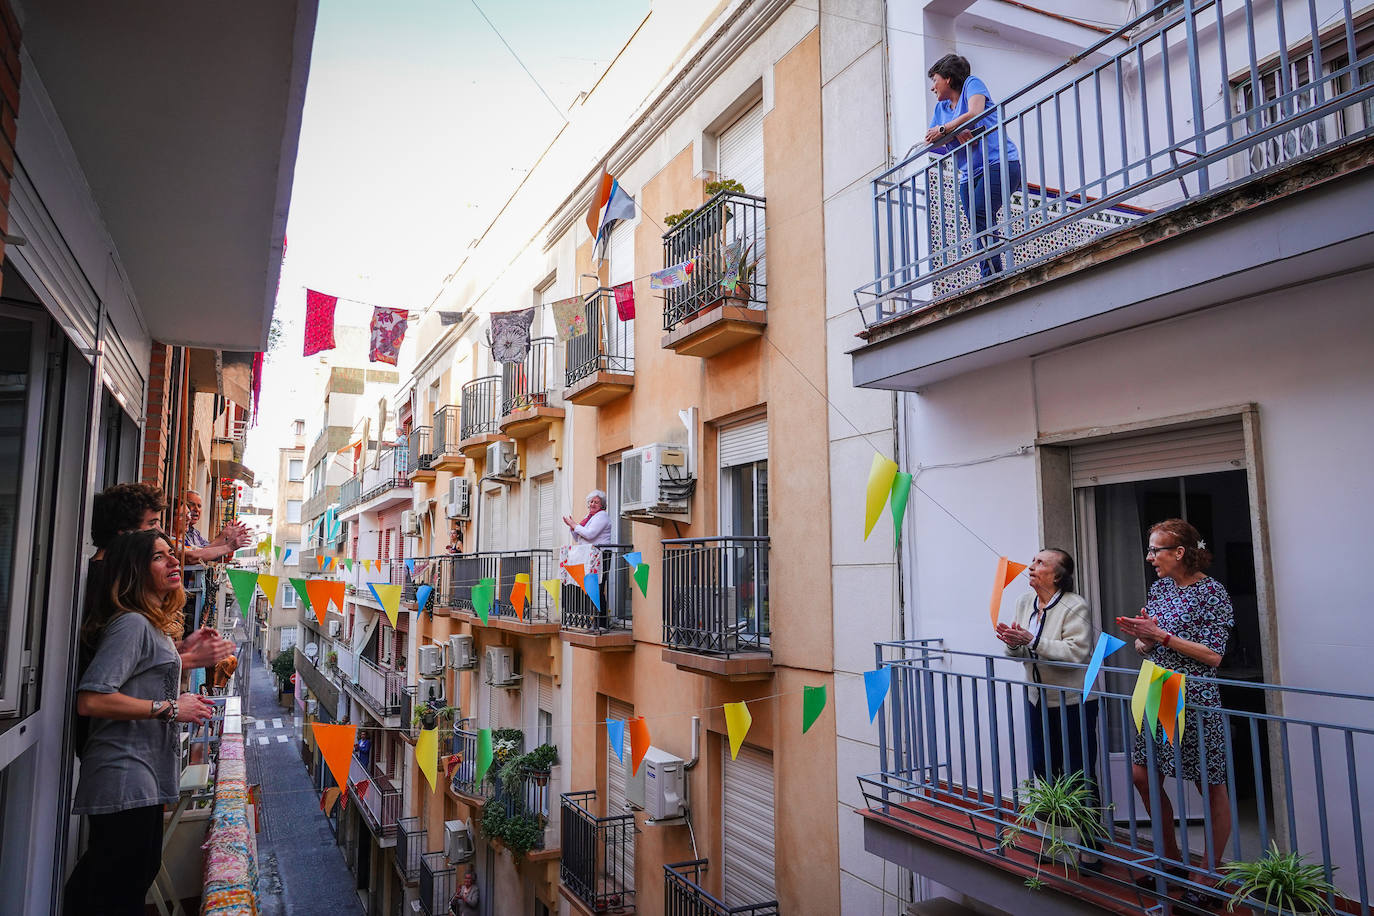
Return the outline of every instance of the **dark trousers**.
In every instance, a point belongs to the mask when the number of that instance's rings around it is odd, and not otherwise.
[[[1042,780],[1068,773],[1081,772],[1087,780],[1092,794],[1091,804],[1096,807],[1100,804],[1096,782],[1098,750],[1098,700],[1093,699],[1081,704],[1076,704],[1047,707],[1042,699],[1038,705],[1026,700],[1027,724],[1032,772]],[[1083,845],[1095,846],[1085,840]]]
[[[959,182],[959,193],[964,212],[971,224],[973,248],[977,251],[1001,238],[1000,233],[991,238],[978,235],[988,229],[989,223],[995,223],[1003,203],[1002,164],[994,162],[987,165],[977,173],[971,174],[969,180]],[[1007,192],[1012,195],[1021,188],[1022,170],[1020,160],[1012,160],[1005,163],[1007,172]],[[979,265],[981,276],[986,278],[1002,270],[1003,262],[1000,254],[980,261]]]
[[[160,804],[106,814],[89,816],[89,839],[86,851],[81,857],[66,884],[64,913],[74,916],[143,916],[145,896],[157,875],[162,862],[163,808]]]

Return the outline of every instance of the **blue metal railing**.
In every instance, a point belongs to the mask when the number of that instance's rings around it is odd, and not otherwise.
[[[924,144],[873,181],[874,281],[855,290],[867,326],[921,308],[986,280],[1052,258],[1149,215],[1177,208],[1200,196],[1245,183],[1296,161],[1374,133],[1368,100],[1374,97],[1374,45],[1358,46],[1352,5],[1331,0],[1182,0],[1172,12],[1147,11],[996,104],[1001,127],[976,123],[942,152]],[[973,168],[972,209],[989,215],[970,227],[958,162],[970,156],[988,168]],[[1013,183],[1004,137],[1019,150],[1021,185]]]
[[[667,916],[778,916],[780,910],[777,900],[742,905],[728,906],[700,886],[701,875],[708,866],[708,859],[700,859],[692,861],[665,865],[665,888],[664,911]]]
[[[877,719],[880,771],[858,778],[869,808],[919,830],[922,822],[938,821],[944,837],[952,826],[968,833],[969,848],[993,847],[1020,812],[1025,781],[1031,777],[1026,690],[1049,691],[1078,725],[1080,747],[1069,747],[1071,725],[1059,737],[1061,760],[1090,759],[1092,746],[1101,748],[1096,772],[1089,773],[1099,791],[1109,840],[1098,854],[1107,862],[1107,871],[1089,884],[1068,876],[1086,898],[1102,892],[1103,879],[1134,891],[1131,881],[1144,876],[1156,879],[1156,894],[1165,894],[1166,869],[1189,868],[1188,879],[1166,878],[1219,901],[1230,895],[1212,888],[1223,880],[1223,861],[1254,861],[1274,842],[1319,864],[1347,899],[1332,901],[1347,912],[1369,913],[1370,854],[1363,839],[1374,826],[1374,809],[1361,802],[1360,783],[1374,781],[1374,697],[1219,678],[1189,677],[1189,685],[1216,683],[1229,699],[1224,707],[1188,704],[1184,717],[1210,717],[1225,730],[1223,748],[1198,740],[1198,768],[1209,772],[1209,755],[1224,753],[1226,805],[1231,828],[1224,849],[1212,848],[1214,811],[1184,777],[1183,738],[1166,746],[1143,740],[1149,789],[1147,801],[1133,790],[1131,753],[1136,737],[1129,693],[1095,690],[1096,716],[1080,701],[1081,689],[1053,687],[1028,681],[1021,659],[946,649],[939,638],[876,644],[877,662],[892,671],[890,690]],[[1165,832],[1176,828],[1157,816],[1166,792],[1179,821],[1201,828],[1201,835],[1180,831],[1178,856],[1166,853]],[[1136,678],[1133,668],[1103,668],[1108,684]],[[1173,775],[1163,775],[1156,747],[1170,747]],[[1039,849],[1041,835],[1032,830],[1025,835],[1031,851]],[[1042,716],[1042,739],[1053,749],[1054,742]],[[1039,662],[1080,670],[1086,666]]]

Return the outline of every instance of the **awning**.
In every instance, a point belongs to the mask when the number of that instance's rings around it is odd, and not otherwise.
[[[224,351],[205,348],[187,348],[187,360],[190,384],[197,391],[222,395],[248,411],[252,409],[252,376],[254,352]]]
[[[218,459],[211,462],[211,475],[217,478],[230,478],[239,480],[251,486],[256,486],[255,477],[252,471],[241,463],[230,459]]]

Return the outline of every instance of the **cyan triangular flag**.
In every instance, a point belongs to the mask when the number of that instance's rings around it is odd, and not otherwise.
[[[1086,701],[1106,657],[1127,644],[1122,640],[1105,632],[1100,635],[1085,673],[1083,685],[1083,700]]]
[[[433,591],[432,586],[426,585],[422,585],[417,588],[416,594],[417,606],[417,610],[422,611],[424,610]]]
[[[623,556],[632,569],[638,567],[642,561],[642,552],[637,551],[628,553]]]
[[[608,739],[612,750],[616,753],[618,759],[623,762],[624,741],[626,724],[624,719],[607,719]]]
[[[584,590],[599,613],[601,610],[601,601],[599,587],[599,575],[592,572],[587,572],[584,577]]]
[[[883,667],[875,670],[864,672],[864,677],[870,721],[874,721],[890,689],[891,677],[891,667]]]
[[[413,558],[407,558],[404,562],[409,573],[413,578],[415,566],[415,562]]]

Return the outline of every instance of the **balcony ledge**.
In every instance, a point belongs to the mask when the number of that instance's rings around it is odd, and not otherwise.
[[[560,631],[560,624],[556,622],[523,620],[513,617],[507,617],[491,614],[485,627],[514,633],[524,636],[546,636],[557,635]],[[476,627],[483,627],[481,619],[472,611],[467,609],[453,608],[449,610],[450,617],[469,623]]]
[[[459,441],[457,448],[465,457],[474,459],[484,457],[487,446],[493,442],[506,441],[510,438],[498,432],[478,434]]]
[[[662,348],[673,350],[680,355],[708,358],[717,355],[748,341],[762,336],[767,324],[766,310],[723,305],[708,308],[669,331],[661,340]]]
[[[548,428],[556,421],[564,420],[565,412],[563,408],[543,406],[534,406],[517,410],[503,416],[498,424],[503,434],[518,440],[531,437]]]
[[[633,632],[628,629],[596,631],[562,628],[560,634],[563,641],[571,645],[589,649],[607,652],[624,652],[633,650],[635,642]]]
[[[690,673],[712,676],[734,682],[766,680],[774,677],[774,667],[771,652],[738,653],[728,656],[706,655],[665,647],[662,652],[663,661],[673,664],[680,670]]]
[[[432,469],[436,471],[442,471],[454,473],[461,473],[465,470],[466,458],[461,454],[445,454],[436,455],[433,460]]]
[[[436,478],[436,469],[432,467],[427,468],[417,468],[409,473],[409,477],[412,482],[417,482],[432,483]]]
[[[606,912],[633,912],[633,905],[630,909],[598,910],[592,908],[572,890],[559,880],[558,887],[559,894],[570,904],[572,912],[581,916],[601,916]],[[633,896],[634,892],[630,890],[629,895]]]
[[[598,370],[584,377],[565,389],[563,393],[564,400],[579,406],[603,406],[629,394],[634,389],[634,375]]]
[[[482,796],[472,795],[453,789],[451,781],[446,781],[445,786],[445,791],[447,795],[455,800],[466,804],[473,808],[473,813],[477,814],[484,808],[488,799]]]

